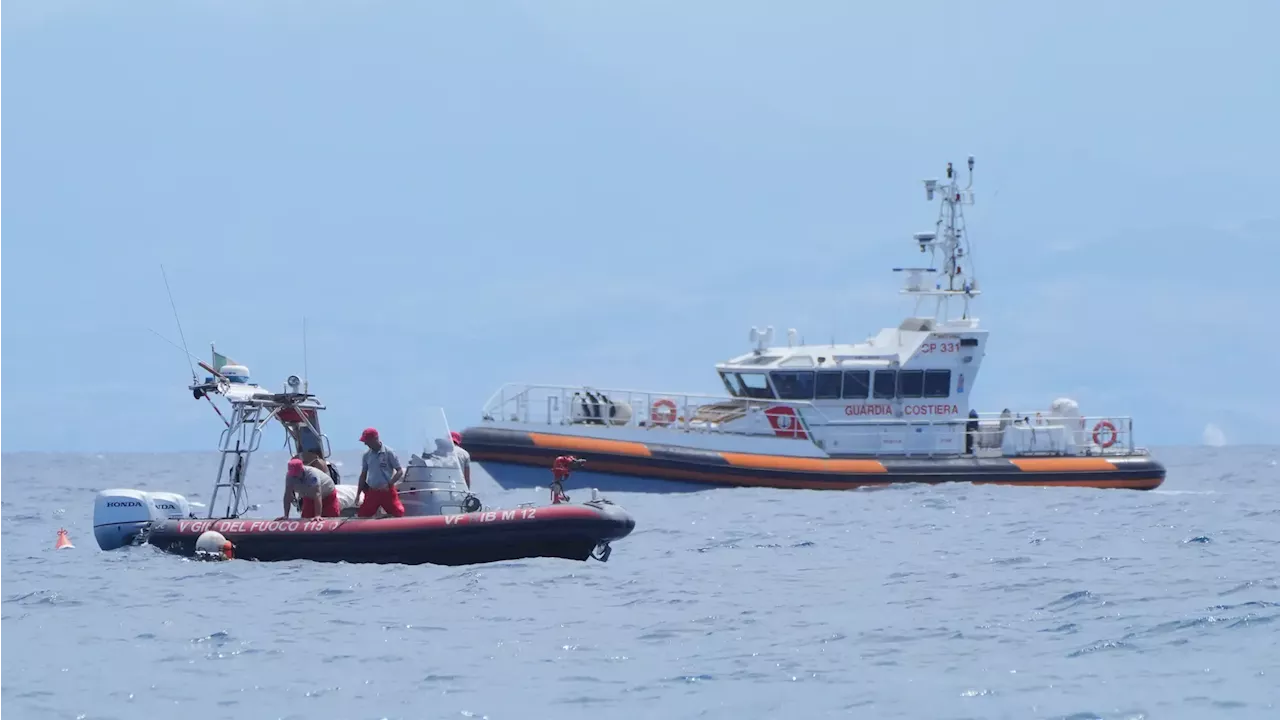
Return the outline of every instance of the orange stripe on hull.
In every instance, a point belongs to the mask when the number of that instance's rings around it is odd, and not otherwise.
[[[650,457],[651,453],[648,447],[641,443],[571,436],[535,433],[528,434],[535,445],[539,447],[573,451],[604,453],[641,457]]]
[[[883,473],[887,471],[883,464],[875,460],[850,460],[788,457],[724,452],[719,454],[732,466],[764,469],[830,473]]]
[[[1104,458],[1088,457],[1080,458],[1009,458],[1010,462],[1024,472],[1074,472],[1097,471],[1112,471],[1116,469],[1116,465]]]

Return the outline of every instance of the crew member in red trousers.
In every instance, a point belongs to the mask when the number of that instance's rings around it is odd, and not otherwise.
[[[388,514],[395,517],[402,517],[405,513],[404,506],[398,496],[396,485],[403,477],[404,472],[398,457],[392,449],[381,442],[378,431],[371,427],[365,429],[359,438],[368,448],[363,457],[357,493],[363,493],[363,498],[356,515],[363,518],[372,517],[380,506]]]
[[[564,455],[556,457],[552,464],[553,480],[551,487],[551,499],[553,504],[559,504],[563,502],[569,502],[569,498],[564,492],[563,483],[569,476],[574,468],[580,467],[586,462],[571,455]]]
[[[288,461],[286,473],[286,484],[283,502],[284,515],[279,519],[287,519],[295,496],[301,498],[301,517],[305,519],[314,518],[319,514],[324,517],[339,517],[341,513],[341,506],[334,482],[330,476],[314,467],[306,465],[300,458],[293,458]]]

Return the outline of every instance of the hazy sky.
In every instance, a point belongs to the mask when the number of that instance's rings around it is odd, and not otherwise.
[[[1211,423],[1232,443],[1273,442],[1280,434],[1279,339],[1269,331],[1280,212],[1273,190],[1280,161],[1279,2],[642,2],[64,2],[6,2],[2,27],[9,195],[3,220],[3,450],[212,449],[221,423],[184,389],[191,377],[184,356],[149,331],[179,339],[159,268],[165,265],[192,352],[205,359],[211,341],[273,388],[302,367],[301,317],[308,317],[310,386],[331,406],[325,427],[335,448],[356,447],[360,428],[375,424],[397,436],[422,404],[444,405],[455,428],[477,422],[483,402],[503,383],[528,380],[719,393],[713,363],[744,351],[750,326],[796,327],[808,340],[860,340],[906,313],[890,268],[917,260],[910,234],[931,228],[938,208],[924,200],[920,180],[977,155],[977,203],[967,214],[984,295],[976,307],[993,338],[973,396],[982,409],[1043,407],[1060,394],[1077,398],[1085,414],[1134,414],[1141,444],[1197,444]]]

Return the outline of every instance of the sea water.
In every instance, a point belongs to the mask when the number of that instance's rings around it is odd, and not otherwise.
[[[638,520],[607,563],[545,559],[458,568],[190,561],[143,547],[103,554],[92,539],[92,495],[110,486],[173,490],[206,501],[216,455],[3,455],[3,710],[8,718],[643,718],[1277,718],[1280,706],[1280,447],[1157,449],[1170,474],[1159,491],[989,487],[961,484],[844,492],[714,489],[688,494],[612,493]],[[255,458],[251,496],[263,517],[279,516],[284,457]],[[477,466],[474,483],[489,506],[546,500],[546,491],[499,491]],[[75,549],[54,550],[58,528],[66,527]],[[356,468],[358,454],[338,458]]]

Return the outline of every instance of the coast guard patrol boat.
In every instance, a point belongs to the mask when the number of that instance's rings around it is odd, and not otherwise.
[[[858,344],[799,345],[792,329],[785,345],[774,344],[773,327],[750,332],[753,349],[715,366],[728,396],[548,385],[506,385],[485,406],[482,423],[463,432],[463,445],[500,485],[515,486],[530,476],[519,468],[548,467],[555,457],[569,452],[589,460],[593,470],[613,474],[714,485],[820,489],[845,489],[905,482],[935,483],[952,481],[1020,485],[1152,489],[1164,482],[1165,468],[1135,443],[1131,417],[1081,415],[1075,401],[1060,398],[1043,410],[979,414],[968,403],[985,353],[989,333],[971,313],[971,304],[981,291],[967,260],[971,248],[962,208],[973,203],[973,156],[968,157],[969,182],[963,187],[949,162],[945,181],[924,180],[926,199],[941,201],[935,231],[914,234],[913,244],[930,259],[925,266],[893,268],[906,277],[902,293],[915,302],[912,315]]]

